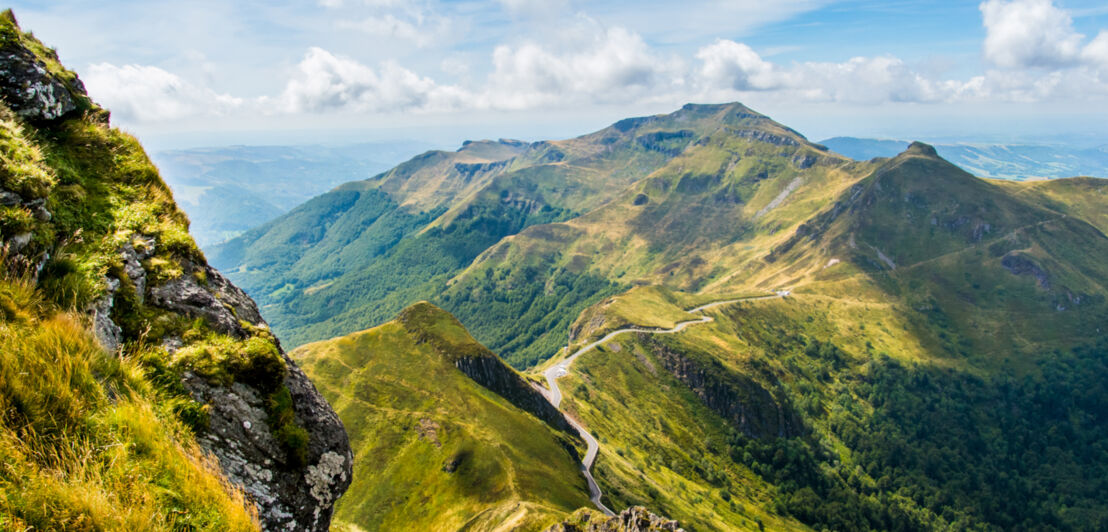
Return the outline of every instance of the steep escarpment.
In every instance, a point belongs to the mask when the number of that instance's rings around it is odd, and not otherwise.
[[[135,363],[136,377],[173,408],[173,419],[161,422],[188,427],[175,433],[185,447],[198,444],[218,459],[218,472],[243,491],[256,510],[262,526],[271,530],[327,530],[333,503],[350,482],[352,454],[341,422],[307,378],[283,352],[249,297],[209,266],[187,232],[188,222],[136,140],[108,125],[108,113],[91,102],[76,75],[62,67],[54,53],[19,28],[9,10],[0,17],[0,236],[5,275],[31,288],[44,303],[35,307],[44,320],[53,312],[69,311],[82,319],[101,350]],[[61,432],[58,438],[81,437]],[[161,489],[178,490],[181,486],[167,485]]]
[[[336,523],[368,530],[501,530],[506,521],[523,530],[539,530],[554,523],[580,507],[589,505],[589,489],[580,471],[578,457],[580,443],[542,410],[530,408],[534,404],[520,401],[522,379],[479,344],[448,313],[424,302],[404,310],[397,319],[369,330],[299,347],[291,353],[332,403],[350,431],[356,466],[353,484],[336,508]]]
[[[494,354],[466,333],[464,327],[450,314],[427,302],[420,302],[406,309],[398,316],[398,320],[412,335],[429,344],[463,373],[479,384],[503,397],[519,408],[534,415],[556,429],[571,434],[575,433],[563,415],[534,388],[526,383],[522,377]]]
[[[713,357],[684,348],[674,348],[653,335],[638,333],[639,342],[657,357],[663,367],[678,380],[690,388],[703,403],[747,436],[758,438],[786,438],[800,436],[806,432],[802,421],[781,389],[769,390],[749,376],[729,370]]]

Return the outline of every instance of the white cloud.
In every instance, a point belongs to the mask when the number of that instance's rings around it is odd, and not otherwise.
[[[239,99],[193,84],[154,66],[97,64],[85,75],[94,95],[126,121],[150,122],[202,115],[263,111],[271,114],[436,112],[569,108],[592,105],[700,101],[745,100],[756,94],[760,100],[878,105],[887,103],[1090,102],[1108,98],[1108,30],[1089,41],[1074,31],[1069,15],[1046,0],[988,0],[980,5],[986,32],[983,55],[992,68],[968,79],[945,79],[894,56],[855,57],[841,62],[773,62],[745,43],[720,38],[684,58],[659,51],[634,32],[622,27],[607,27],[583,15],[544,40],[539,34],[524,41],[497,45],[485,59],[472,52],[447,54],[429,68],[453,78],[456,84],[446,84],[390,60],[371,66],[315,46],[309,49],[282,87],[267,97]],[[397,13],[378,15],[350,25],[376,35],[419,43],[435,20],[417,4],[406,4]],[[391,5],[395,0],[360,0],[362,4]],[[527,0],[504,0],[524,10]]]
[[[133,65],[118,66],[107,63],[98,63],[90,66],[83,79],[91,95],[113,112],[114,116],[125,121],[148,122],[168,121],[200,115],[221,115],[241,108],[244,103],[243,99],[217,93],[209,89],[192,84],[169,72],[153,66]]]
[[[669,91],[683,82],[681,62],[653,52],[638,34],[617,27],[594,33],[570,50],[554,51],[532,42],[516,46],[500,45],[493,52],[493,70],[488,83],[489,103],[491,107],[514,109],[540,106],[552,103],[587,100],[592,102],[627,101],[653,91]]]
[[[1100,69],[1104,73],[1108,73],[1108,31],[1101,31],[1082,51],[1082,59],[1086,62]]]
[[[699,78],[694,81],[704,94],[722,98],[732,97],[751,91],[777,92],[784,98],[815,101],[860,103],[905,102],[927,102],[940,101],[950,94],[952,88],[948,83],[929,80],[901,60],[892,56],[856,57],[844,62],[808,62],[782,66],[767,61],[747,45],[727,40],[720,40],[713,44],[702,48],[695,55],[703,63],[698,71]]]
[[[1075,32],[1069,14],[1055,6],[1052,0],[986,0],[980,6],[987,35],[984,44],[984,52],[986,59],[1003,68],[1057,68],[1074,65],[1080,57],[1080,44],[1084,36]]]
[[[293,113],[341,111],[370,112],[451,110],[458,107],[469,96],[462,89],[449,86],[439,86],[431,78],[423,77],[392,62],[384,63],[378,71],[348,58],[334,55],[320,48],[311,48],[299,64],[295,75],[289,81],[280,98],[280,110]]]
[[[764,60],[751,48],[745,44],[722,39],[711,45],[701,48],[695,55],[703,64],[700,70],[701,83],[709,87],[739,90],[771,90],[779,87],[784,80],[772,64]]]

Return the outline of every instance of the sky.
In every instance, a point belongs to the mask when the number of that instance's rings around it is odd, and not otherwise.
[[[743,102],[815,140],[841,135],[938,141],[1108,143],[1108,6],[1101,0],[999,0],[943,2],[907,0],[705,0],[624,2],[605,0],[306,0],[301,2],[201,0],[162,2],[154,0],[19,0],[10,3],[22,27],[57,49],[63,62],[78,73],[94,99],[111,110],[113,122],[155,148],[229,144],[338,143],[407,139],[454,145],[467,138],[562,138],[587,133],[625,117],[671,112],[685,103]]]

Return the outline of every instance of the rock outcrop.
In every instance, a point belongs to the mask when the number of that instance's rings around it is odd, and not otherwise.
[[[748,436],[760,438],[802,436],[806,431],[800,417],[791,406],[783,392],[772,393],[752,378],[726,369],[714,358],[697,356],[693,353],[683,353],[672,349],[654,335],[639,333],[638,338],[659,360],[664,368],[692,390],[703,403]]]
[[[565,419],[564,415],[546,400],[541,393],[526,384],[522,378],[497,357],[489,352],[491,356],[461,357],[455,360],[455,366],[474,381],[506,399],[517,407],[534,415],[556,429],[572,434],[576,433]]]
[[[30,122],[37,123],[53,121],[72,114],[80,110],[81,104],[88,101],[83,84],[75,75],[69,81],[51,72],[46,61],[24,46],[19,39],[5,35],[0,42],[0,97],[15,114]],[[2,15],[12,18],[14,24],[14,18],[9,11]]]
[[[464,374],[482,386],[503,397],[517,407],[532,414],[554,428],[573,436],[576,432],[561,413],[546,400],[539,391],[528,385],[520,375],[502,361],[498,356],[470,337],[456,317],[425,301],[409,306],[397,318],[413,336],[430,344]],[[449,323],[451,330],[458,332],[457,337],[449,339],[433,332],[437,323]]]
[[[20,225],[0,227],[0,258],[18,266],[39,283],[57,283],[67,276],[83,275],[74,264],[51,260],[52,256],[67,252],[64,242],[78,235],[86,243],[93,239],[105,244],[96,260],[108,267],[85,310],[93,333],[107,350],[116,352],[130,345],[161,345],[171,356],[193,337],[211,334],[267,342],[269,358],[280,370],[269,383],[223,382],[184,370],[181,386],[194,400],[206,406],[205,422],[196,424],[197,442],[217,458],[228,480],[240,486],[256,506],[264,530],[328,531],[333,505],[351,482],[353,458],[346,431],[332,408],[270,335],[254,301],[209,265],[186,237],[168,238],[100,226],[90,230],[71,220],[65,235],[45,205],[62,205],[69,213],[93,209],[85,203],[151,202],[181,232],[188,223],[168,198],[169,192],[153,170],[138,177],[147,179],[154,197],[120,198],[106,174],[94,176],[104,186],[95,190],[76,187],[80,194],[54,195],[54,170],[22,132],[34,130],[63,130],[78,120],[99,128],[106,146],[84,144],[89,160],[114,160],[112,154],[95,153],[95,149],[116,150],[145,162],[145,156],[136,144],[121,143],[106,128],[106,114],[91,102],[76,75],[60,66],[55,55],[27,34],[22,34],[9,10],[0,21],[0,109],[8,134],[26,144],[5,150],[22,150],[22,167],[4,158],[0,172],[0,207],[19,216]],[[279,426],[304,435],[293,454],[272,424],[274,396],[289,399]],[[30,165],[39,173],[34,186],[26,185]]]
[[[608,517],[598,512],[590,510],[580,510],[576,512],[567,520],[547,528],[545,532],[684,532],[678,522],[658,516],[638,505],[624,510],[619,515]]]
[[[260,390],[238,383],[227,386],[210,382],[194,374],[186,374],[184,385],[195,400],[209,406],[209,430],[198,435],[200,444],[217,457],[226,475],[243,488],[256,505],[267,530],[328,531],[333,504],[351,483],[353,457],[346,432],[338,416],[306,376],[282,350],[280,354],[288,371],[283,383],[291,397],[297,425],[305,430],[309,436],[305,462],[297,463],[283,451],[268,423],[267,398]],[[151,304],[194,318],[203,318],[216,331],[238,338],[249,336],[244,324],[266,326],[253,300],[214,269],[204,264],[185,263],[186,274],[159,286],[148,288],[148,298]]]

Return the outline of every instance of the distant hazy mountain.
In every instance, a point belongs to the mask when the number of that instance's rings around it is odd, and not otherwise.
[[[1008,144],[978,144],[956,143],[934,145],[939,155],[969,172],[984,177],[1019,180],[1084,176],[1103,177],[1108,176],[1108,146],[1093,148],[1052,145]],[[872,139],[849,137],[835,137],[820,142],[832,150],[857,160],[867,160],[876,157],[892,157],[904,151],[910,145],[908,141]]]
[[[430,145],[409,141],[399,141],[338,146],[234,146],[161,151],[151,155],[174,194],[175,198],[191,219],[191,232],[202,247],[221,242],[272,219],[315,196],[321,194],[342,183],[370,177],[426,149]]]

